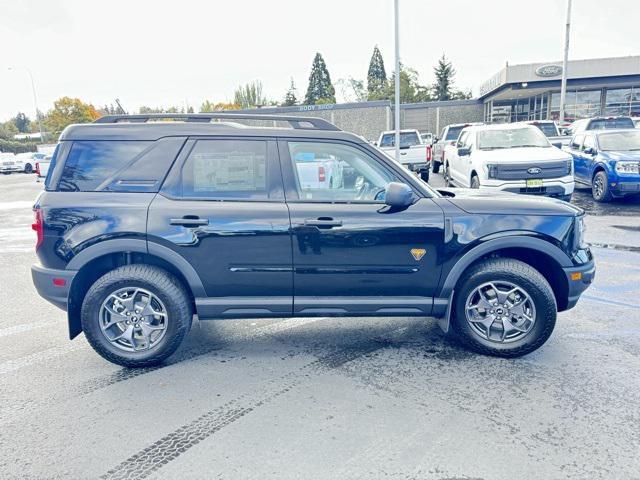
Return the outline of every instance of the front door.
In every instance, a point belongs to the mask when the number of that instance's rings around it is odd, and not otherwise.
[[[584,183],[586,180],[586,162],[584,156],[583,158],[582,146],[584,139],[584,134],[578,134],[573,137],[569,145],[569,150],[573,158],[574,169],[574,173],[575,179],[580,181]]]
[[[294,312],[298,315],[383,315],[430,314],[434,294],[439,278],[444,219],[442,210],[429,198],[421,198],[407,209],[395,210],[384,204],[385,187],[392,181],[403,181],[396,172],[362,146],[345,142],[288,140],[279,143],[287,199],[292,227],[294,278]]]
[[[289,316],[292,312],[293,293],[290,228],[288,209],[284,201],[282,177],[278,160],[276,142],[258,138],[198,138],[189,140],[174,165],[160,193],[151,204],[148,217],[148,239],[151,251],[153,242],[169,247],[190,263],[201,279],[205,290],[196,301],[198,312],[201,317],[238,317]]]

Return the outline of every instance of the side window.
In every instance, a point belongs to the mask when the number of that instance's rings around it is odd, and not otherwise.
[[[574,150],[580,150],[584,137],[584,135],[575,135],[572,139],[570,144],[570,148]]]
[[[97,191],[105,180],[110,178],[121,169],[134,161],[136,157],[153,143],[148,141],[74,141],[66,160],[58,185],[58,191]]]
[[[186,159],[181,171],[181,196],[189,198],[207,198],[220,200],[229,199],[237,200],[241,199],[268,200],[270,196],[270,181],[269,176],[270,170],[267,163],[267,142],[260,140],[230,139],[217,139],[213,140],[198,140]]]
[[[389,183],[398,180],[394,175],[383,167],[378,161],[359,149],[347,145],[324,142],[288,142],[288,148],[294,171],[299,200],[332,202],[337,201],[346,202],[350,201],[383,202],[385,189]]]
[[[443,140],[443,142],[446,138],[447,131],[447,127],[446,127],[444,128],[443,128],[440,136],[440,140]]]
[[[596,143],[595,138],[593,135],[586,135],[584,139],[584,142],[581,149],[583,151],[588,148],[593,148],[595,151],[596,147]]]
[[[475,140],[475,134],[470,132],[469,133],[464,142],[464,147],[468,148],[471,150],[473,150],[475,143],[474,138]]]
[[[384,135],[383,135],[379,146],[382,147],[390,147],[394,146],[395,142],[395,135],[393,134],[386,134]]]
[[[459,148],[463,147],[468,136],[468,132],[462,132],[456,143],[456,147]]]

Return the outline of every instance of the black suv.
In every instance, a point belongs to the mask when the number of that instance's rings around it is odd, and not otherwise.
[[[446,332],[450,328],[476,352],[507,357],[521,356],[540,347],[553,332],[557,312],[572,308],[594,277],[595,268],[591,253],[583,243],[583,211],[566,203],[548,199],[458,189],[435,191],[355,134],[346,133],[324,120],[314,118],[220,113],[216,114],[103,117],[93,124],[68,126],[61,136],[43,192],[34,206],[39,264],[32,267],[33,280],[41,296],[67,311],[71,339],[83,331],[94,349],[109,361],[128,366],[151,366],[172,355],[189,330],[194,313],[201,319],[330,316],[434,316]]]

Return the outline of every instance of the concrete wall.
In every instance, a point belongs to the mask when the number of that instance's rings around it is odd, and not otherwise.
[[[389,101],[376,101],[354,103],[319,105],[308,105],[254,109],[245,111],[253,113],[276,114],[319,117],[327,120],[344,130],[352,132],[362,136],[371,141],[376,141],[382,131],[394,129],[394,115],[392,106]],[[483,115],[483,104],[477,100],[453,100],[455,101],[433,102],[401,105],[401,128],[414,128],[424,132],[439,133],[447,124],[482,121]]]

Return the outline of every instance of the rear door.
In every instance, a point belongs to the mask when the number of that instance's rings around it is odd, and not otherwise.
[[[432,307],[432,300],[440,274],[440,262],[444,233],[444,218],[442,210],[430,198],[422,198],[406,209],[392,209],[384,204],[385,187],[392,181],[405,182],[397,173],[363,146],[347,142],[291,139],[279,142],[287,202],[292,222],[294,278],[294,314],[301,315],[400,315],[420,313],[428,315]],[[328,181],[322,185],[307,183],[300,178],[301,169],[312,160],[325,166],[324,175],[329,175]]]
[[[290,315],[292,310],[292,270],[289,214],[284,200],[282,179],[277,156],[277,146],[275,140],[262,138],[201,137],[189,139],[161,191],[150,206],[148,220],[148,241],[169,247],[179,254],[193,266],[203,283],[205,293],[195,300],[201,317],[267,316]]]

